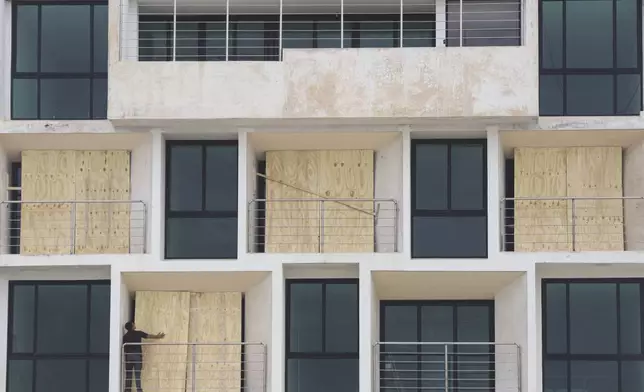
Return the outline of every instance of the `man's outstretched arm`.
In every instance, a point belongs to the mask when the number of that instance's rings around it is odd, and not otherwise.
[[[161,332],[157,334],[145,334],[148,335],[144,337],[147,339],[161,339],[165,337],[165,333]]]

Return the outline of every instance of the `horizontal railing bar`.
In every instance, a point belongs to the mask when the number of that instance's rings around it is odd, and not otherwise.
[[[141,200],[50,200],[41,201],[17,200],[5,200],[0,203],[7,204],[89,204],[93,203],[102,204],[145,204],[145,202]]]
[[[266,343],[256,342],[191,342],[193,343],[187,342],[144,342],[140,343],[123,343],[122,345],[123,347],[130,346],[205,346],[203,345],[210,346],[266,346]]]
[[[374,344],[375,346],[384,345],[426,345],[447,346],[451,345],[458,346],[462,345],[485,346],[511,346],[518,347],[518,344],[514,343],[483,342],[386,342],[375,342]]]
[[[604,197],[599,196],[597,197],[590,197],[562,196],[560,197],[527,197],[505,198],[501,198],[500,201],[541,201],[539,200],[547,201],[566,200],[564,201],[573,200],[587,200],[591,201],[598,200],[644,200],[644,196],[633,196],[611,197],[610,196]]]

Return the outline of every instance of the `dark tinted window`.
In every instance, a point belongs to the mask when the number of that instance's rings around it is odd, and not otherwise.
[[[358,283],[353,280],[289,280],[287,284],[287,375],[287,391],[341,391],[354,392],[358,387]]]
[[[517,46],[521,44],[521,3],[510,0],[447,0],[447,46],[461,46],[461,34],[462,36],[462,46]],[[461,3],[463,7],[462,14],[460,9]]]
[[[412,223],[412,257],[484,257],[487,253],[487,236],[486,164],[485,141],[416,140],[413,146],[412,179],[413,198]]]
[[[238,156],[236,142],[167,142],[167,171],[166,258],[235,258],[237,254],[237,210]]]
[[[107,392],[108,384],[109,363],[110,286],[108,282],[92,281],[44,282],[10,282],[10,302],[9,316],[12,321],[9,325],[8,376],[8,390],[14,392]]]
[[[641,16],[637,0],[540,0],[541,14],[540,26],[541,36],[540,65],[541,72],[540,95],[540,115],[637,115],[641,109]]]
[[[12,72],[12,119],[50,119],[69,120],[106,118],[107,110],[107,4],[85,4],[81,1],[75,4],[50,2],[14,5],[15,9],[13,48],[15,55],[15,62]]]
[[[582,390],[593,392],[633,392],[641,390],[644,374],[642,347],[643,340],[641,324],[642,304],[640,300],[642,282],[634,280],[619,280],[607,281],[599,279],[587,279],[585,280],[547,280],[543,286],[544,298],[543,313],[546,324],[543,349],[544,369],[544,392],[572,392]]]

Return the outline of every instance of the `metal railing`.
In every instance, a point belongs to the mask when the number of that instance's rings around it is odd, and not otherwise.
[[[0,210],[2,217],[0,225],[0,252],[6,254],[39,255],[72,254],[108,254],[145,253],[146,249],[147,210],[144,202],[140,201],[4,201]]]
[[[219,391],[232,392],[237,391],[266,392],[266,369],[267,355],[266,346],[262,343],[247,343],[223,342],[221,343],[156,343],[124,344],[122,353],[121,385],[124,392],[136,392],[137,380],[141,383],[142,390],[149,392],[215,392]],[[136,346],[140,346],[143,355],[133,354],[129,351]]]
[[[282,59],[283,49],[348,48],[441,47],[478,46],[521,46],[521,16],[522,4],[520,0],[440,0],[436,2],[425,2],[417,0],[384,0],[375,2],[363,0],[339,0],[305,3],[294,0],[274,0],[266,2],[254,2],[247,0],[216,0],[208,2],[193,0],[121,0],[121,59],[147,61],[277,61]]]
[[[502,241],[502,251],[605,251],[644,250],[644,232],[642,228],[644,205],[644,197],[572,197],[532,198],[521,197],[501,199]]]
[[[249,202],[249,253],[347,253],[370,252],[398,252],[398,203],[392,199],[337,199],[303,198],[301,199],[257,199]]]
[[[433,391],[440,392],[521,392],[521,350],[517,344],[488,343],[432,342],[377,342],[374,348],[374,391],[385,392]]]

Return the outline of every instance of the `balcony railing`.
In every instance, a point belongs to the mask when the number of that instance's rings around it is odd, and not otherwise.
[[[0,244],[1,252],[7,254],[38,255],[77,254],[108,254],[145,253],[147,213],[145,202],[138,201],[3,201],[1,210],[2,218]]]
[[[304,198],[302,199],[259,199],[251,201],[249,205],[249,251],[261,253],[331,253],[398,252],[398,207],[396,201],[391,199],[334,199]]]
[[[128,348],[137,344],[124,344],[122,352],[122,390],[127,392],[136,391],[137,377],[140,382],[143,390],[147,392],[243,392],[266,392],[266,346],[262,343],[242,343],[226,342],[224,343],[146,343],[138,344],[142,348],[142,356],[125,353]]]
[[[503,250],[520,252],[555,251],[607,251],[644,250],[644,197],[577,197],[531,198],[502,198],[501,207],[503,227],[502,240]]]
[[[374,392],[410,392],[414,391],[449,392],[521,392],[521,351],[519,346],[515,344],[487,343],[467,343],[393,342],[380,342],[375,345],[374,360]]]
[[[362,0],[334,0],[329,2],[305,3],[293,0],[274,0],[270,2],[255,2],[247,0],[218,0],[207,2],[180,0],[121,0],[121,58],[127,60],[154,61],[277,61],[282,59],[282,49],[349,48],[440,47],[478,46],[517,46],[521,44],[521,2],[517,0],[439,0],[435,3],[415,0],[389,0],[374,2]]]

